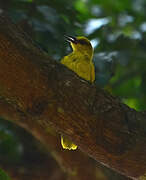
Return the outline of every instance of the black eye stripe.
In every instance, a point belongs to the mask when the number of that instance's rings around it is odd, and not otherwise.
[[[79,43],[83,45],[87,45],[91,44],[87,41],[83,39],[79,39],[81,40],[78,40],[78,44]]]

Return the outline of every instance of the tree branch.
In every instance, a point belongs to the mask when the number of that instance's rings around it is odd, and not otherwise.
[[[81,79],[73,72],[69,70],[61,64],[51,59],[42,51],[35,46],[29,37],[18,27],[2,14],[0,16],[0,81],[0,116],[26,128],[26,129],[37,137],[36,132],[39,132],[39,139],[49,147],[47,140],[49,135],[48,130],[49,127],[53,127],[59,132],[64,134],[74,141],[78,145],[80,149],[88,154],[99,162],[125,175],[136,179],[146,173],[146,136],[144,126],[146,117],[145,113],[139,113],[127,107],[118,100],[97,87]]]

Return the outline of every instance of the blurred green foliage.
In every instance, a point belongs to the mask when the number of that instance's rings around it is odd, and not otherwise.
[[[0,170],[0,180],[10,180],[9,176],[1,169]]]
[[[42,49],[48,52],[49,56],[53,57],[54,59],[59,60],[71,50],[68,44],[64,39],[64,35],[69,35],[78,36],[82,35],[88,37],[91,41],[94,47],[94,61],[96,69],[96,83],[103,87],[108,84],[111,89],[112,94],[121,98],[121,100],[129,106],[139,111],[146,109],[146,63],[146,15],[145,11],[146,5],[146,0],[100,0],[31,0],[0,0],[0,8],[5,9],[11,17],[15,23],[19,24],[33,39],[39,47],[40,45]],[[9,133],[2,131],[1,124],[0,125],[0,137],[3,137],[4,145],[0,151],[2,154],[3,148],[7,147],[6,142],[12,143],[12,158],[17,150],[17,144],[10,135]]]

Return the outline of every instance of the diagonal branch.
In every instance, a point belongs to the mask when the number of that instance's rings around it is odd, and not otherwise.
[[[140,113],[133,110],[122,104],[118,100],[97,87],[79,78],[76,74],[69,70],[61,64],[51,59],[42,51],[35,46],[29,37],[18,27],[11,22],[11,21],[1,13],[0,18],[0,101],[0,115],[4,118],[14,122],[21,126],[25,127],[26,129],[37,137],[35,131],[44,132],[39,134],[39,138],[47,146],[48,127],[54,127],[58,132],[62,133],[69,137],[78,145],[80,149],[101,163],[127,176],[134,178],[142,176],[146,171],[146,137],[145,130],[141,127],[144,127],[145,123],[144,121],[146,117],[145,113]]]

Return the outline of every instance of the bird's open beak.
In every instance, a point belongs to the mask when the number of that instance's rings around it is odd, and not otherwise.
[[[66,36],[65,34],[65,37],[66,41],[71,42],[77,44],[77,42],[78,42],[76,38],[72,36]]]

